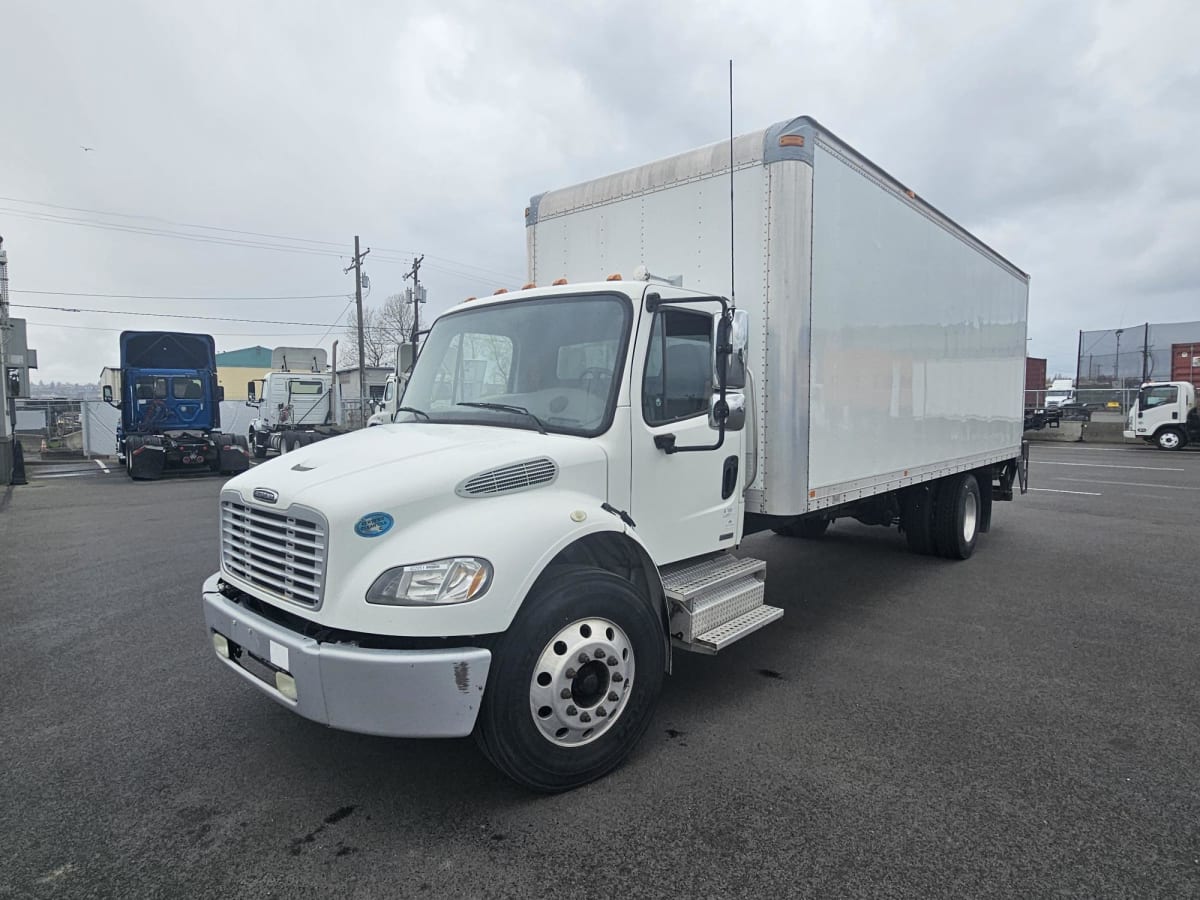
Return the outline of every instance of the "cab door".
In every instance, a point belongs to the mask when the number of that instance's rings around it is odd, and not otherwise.
[[[720,432],[709,422],[714,393],[714,323],[721,310],[719,302],[659,306],[653,313],[643,311],[631,379],[632,498],[630,511],[638,534],[659,565],[734,546],[740,534],[742,474],[740,470],[742,432],[726,430],[721,447],[715,447]],[[678,452],[667,452],[672,443]]]
[[[1136,422],[1136,431],[1138,435],[1153,436],[1159,428],[1165,425],[1183,426],[1183,420],[1180,409],[1178,385],[1159,384],[1145,387],[1139,392]]]

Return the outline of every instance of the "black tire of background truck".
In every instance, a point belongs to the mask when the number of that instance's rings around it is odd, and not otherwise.
[[[666,650],[661,619],[650,603],[629,582],[602,569],[572,565],[559,570],[534,587],[511,625],[495,645],[485,694],[474,733],[481,751],[503,774],[530,790],[545,793],[566,791],[598,779],[619,766],[642,737],[652,718],[662,687],[666,661]],[[632,647],[635,666],[628,699],[618,718],[599,738],[577,747],[556,746],[538,730],[530,704],[530,687],[538,661],[551,639],[571,622],[590,617],[603,617],[623,629]]]
[[[140,440],[135,437],[127,437],[124,444],[125,456],[125,468],[127,476],[133,477],[132,467],[133,451],[140,446]]]
[[[1187,440],[1182,430],[1175,428],[1164,428],[1155,435],[1154,442],[1155,446],[1161,450],[1170,450],[1170,451],[1182,449],[1187,444]]]
[[[979,533],[980,515],[982,506],[979,484],[972,473],[964,473],[943,479],[937,498],[934,520],[934,536],[938,553],[947,559],[966,560],[973,554]]]
[[[253,448],[253,454],[255,459],[264,459],[267,455],[267,444],[261,443],[256,439],[255,432],[251,431],[248,436],[248,446]]]
[[[907,544],[911,552],[923,555],[933,555],[937,552],[934,537],[934,517],[940,485],[937,481],[911,487],[906,490],[903,500],[901,516],[901,528],[904,532]]]
[[[822,518],[813,518],[809,517],[797,520],[773,529],[776,534],[787,537],[809,539],[818,539],[823,537],[831,524],[831,520]]]

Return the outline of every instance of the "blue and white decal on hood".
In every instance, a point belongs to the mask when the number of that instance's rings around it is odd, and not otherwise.
[[[394,524],[394,519],[390,514],[383,512],[372,512],[361,517],[354,526],[355,533],[361,537],[368,538],[373,538],[381,536],[388,532]]]

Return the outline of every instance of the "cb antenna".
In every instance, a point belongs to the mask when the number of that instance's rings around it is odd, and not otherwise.
[[[729,63],[729,149],[730,155],[729,166],[730,188],[730,249],[731,305],[736,308],[736,298],[734,252],[735,246],[734,223],[734,141],[733,118],[733,62],[730,58]]]

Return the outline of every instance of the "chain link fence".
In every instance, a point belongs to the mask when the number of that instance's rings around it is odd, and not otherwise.
[[[21,443],[25,459],[47,458],[82,458],[84,454],[81,415],[82,401],[76,400],[19,398],[14,401],[15,411],[15,439]]]

